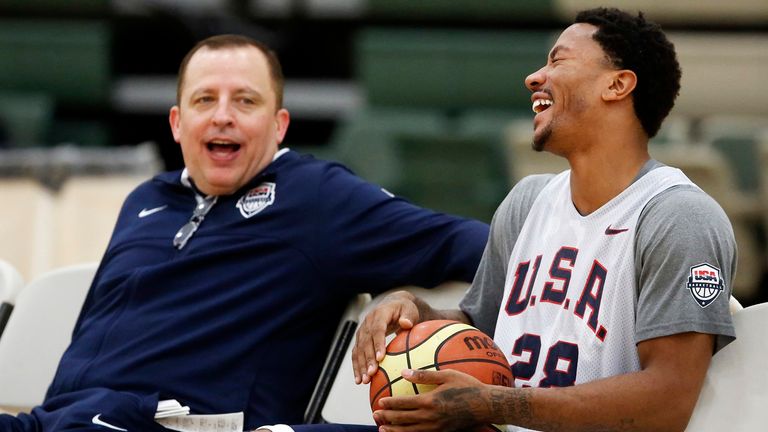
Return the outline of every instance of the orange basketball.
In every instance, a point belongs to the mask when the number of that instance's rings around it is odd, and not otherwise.
[[[377,371],[371,379],[370,390],[370,403],[373,411],[381,408],[378,402],[381,397],[413,395],[431,391],[436,385],[413,384],[401,377],[402,369],[429,370],[440,370],[451,369],[466,373],[487,384],[511,386],[512,378],[510,367],[504,355],[489,336],[469,325],[455,321],[443,320],[421,322],[409,330],[400,331],[388,345],[386,354]],[[480,430],[490,431],[501,430],[490,425]]]

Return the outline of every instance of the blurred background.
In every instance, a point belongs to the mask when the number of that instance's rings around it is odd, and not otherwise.
[[[530,151],[531,123],[530,96],[523,83],[525,76],[543,65],[552,42],[579,10],[606,3],[585,0],[0,0],[0,196],[4,205],[0,217],[0,258],[10,262],[28,280],[55,267],[100,259],[124,196],[136,185],[161,170],[181,168],[181,156],[168,127],[167,114],[175,98],[176,71],[183,56],[198,40],[219,33],[242,33],[267,43],[279,54],[287,80],[285,102],[293,118],[284,146],[344,162],[360,175],[419,204],[488,221],[512,184],[527,174],[564,170],[565,160]],[[614,3],[627,10],[641,10],[664,27],[675,44],[683,70],[682,91],[675,108],[652,146],[653,157],[682,169],[724,207],[732,222],[739,247],[739,268],[733,292],[744,305],[768,300],[768,250],[766,239],[768,209],[768,2],[764,0],[680,0],[674,1],[628,0]]]

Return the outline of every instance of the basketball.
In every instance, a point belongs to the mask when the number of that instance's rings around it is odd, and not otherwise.
[[[402,369],[427,370],[442,370],[451,369],[466,373],[487,384],[511,386],[512,378],[510,367],[504,355],[489,336],[469,325],[455,321],[443,320],[421,322],[409,330],[403,330],[388,344],[386,354],[377,371],[371,378],[370,391],[370,403],[373,411],[381,408],[378,403],[381,397],[414,395],[431,391],[436,385],[413,384],[401,377]],[[490,425],[480,430],[485,431],[501,430]]]

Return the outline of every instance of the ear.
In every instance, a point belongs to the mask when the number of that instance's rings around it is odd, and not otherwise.
[[[637,83],[637,76],[632,70],[619,70],[613,72],[611,75],[611,80],[608,87],[603,92],[602,96],[604,101],[616,101],[621,100],[630,95],[635,88]]]
[[[180,143],[180,111],[179,106],[175,105],[170,109],[169,116],[169,122],[174,139],[178,143]]]
[[[290,121],[290,114],[286,109],[282,108],[283,109],[278,110],[275,116],[276,126],[276,135],[277,145],[281,144],[284,138],[288,128]]]

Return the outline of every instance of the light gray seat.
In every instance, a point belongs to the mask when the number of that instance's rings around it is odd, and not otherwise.
[[[33,280],[20,291],[14,308],[0,342],[0,406],[24,410],[41,403],[52,379],[61,356],[71,340],[71,334],[97,267],[97,263],[87,263],[60,268],[46,273]]]

